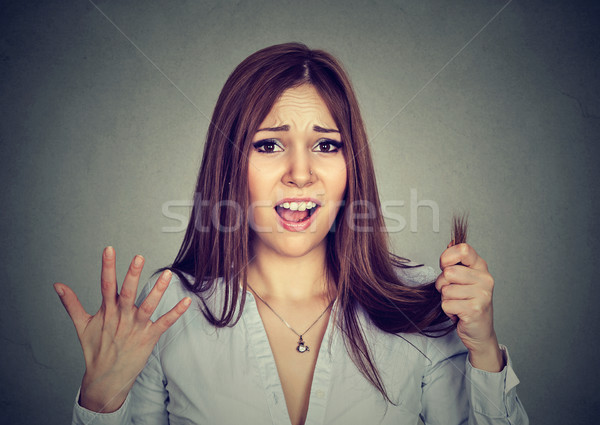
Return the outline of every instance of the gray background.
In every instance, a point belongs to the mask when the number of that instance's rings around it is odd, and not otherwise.
[[[277,2],[99,2],[79,1],[53,2],[3,2],[0,47],[2,195],[1,221],[3,290],[0,299],[2,423],[66,424],[85,365],[73,327],[51,286],[56,280],[73,286],[88,311],[96,311],[99,304],[100,254],[106,244],[116,246],[120,279],[134,254],[143,254],[148,259],[142,278],[173,260],[184,233],[164,231],[178,223],[161,212],[165,202],[191,200],[208,122],[221,87],[237,63],[259,48],[286,41],[298,41],[333,52],[344,63],[355,85],[370,135],[382,201],[405,203],[389,209],[408,223],[403,230],[391,234],[397,253],[434,266],[448,241],[452,211],[470,212],[470,242],[488,262],[496,281],[495,308],[497,334],[509,348],[521,383],[517,390],[534,424],[592,424],[600,411],[598,389],[598,283],[594,281],[598,239],[597,163],[600,122],[598,5],[571,2],[513,1],[504,1],[344,2],[285,1]],[[410,216],[410,190],[439,207],[439,232],[430,207],[419,207],[416,218]],[[172,207],[170,211],[186,215],[187,207]]]

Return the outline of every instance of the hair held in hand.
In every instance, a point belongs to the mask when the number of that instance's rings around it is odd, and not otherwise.
[[[460,215],[454,214],[453,216],[452,235],[451,233],[452,244],[454,245],[467,242],[467,214]]]

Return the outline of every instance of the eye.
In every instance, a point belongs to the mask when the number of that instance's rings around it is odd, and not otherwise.
[[[253,147],[260,153],[272,153],[279,152],[283,150],[275,139],[267,139],[261,140],[253,143]]]
[[[329,139],[322,139],[316,144],[314,149],[318,152],[329,153],[333,153],[338,151],[343,145],[343,144],[344,143]]]

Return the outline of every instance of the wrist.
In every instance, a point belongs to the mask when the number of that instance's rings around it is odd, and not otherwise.
[[[503,370],[505,366],[505,359],[502,351],[499,346],[497,339],[494,337],[489,342],[469,349],[469,360],[472,366],[478,369],[490,372],[499,372]]]
[[[111,413],[117,411],[123,404],[127,397],[129,388],[122,389],[120,390],[102,385],[98,382],[89,383],[85,375],[81,385],[78,402],[80,406],[88,410],[99,413]]]

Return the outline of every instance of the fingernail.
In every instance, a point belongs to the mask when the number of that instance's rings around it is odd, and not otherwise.
[[[113,256],[114,252],[114,248],[111,246],[109,246],[105,248],[105,256],[107,259],[111,259]]]
[[[134,265],[136,266],[140,266],[142,264],[143,260],[142,256],[136,255],[134,259]]]
[[[54,288],[57,293],[60,297],[64,296],[64,291],[61,287],[56,284],[54,284]]]

